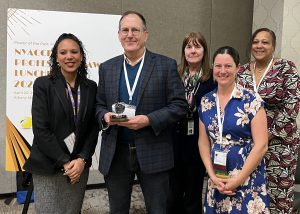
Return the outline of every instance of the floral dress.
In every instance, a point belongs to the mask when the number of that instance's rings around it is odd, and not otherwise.
[[[223,115],[223,125],[222,144],[219,143],[219,132],[216,103],[216,98],[217,90],[212,91],[204,96],[201,101],[201,105],[199,108],[199,117],[206,127],[206,131],[211,143],[211,158],[213,163],[215,151],[227,152],[227,171],[230,177],[237,176],[241,170],[253,146],[253,140],[251,134],[251,121],[262,106],[263,108],[263,102],[259,95],[252,91],[246,90],[237,85],[234,90],[230,99],[221,115]],[[237,188],[235,195],[231,196],[226,195],[219,192],[211,179],[208,179],[207,190],[204,205],[204,213],[245,213],[250,214],[269,213],[269,201],[266,186],[266,177],[264,160],[258,167],[253,171],[243,185]]]
[[[300,94],[300,79],[294,63],[288,60],[278,58],[269,71],[267,71],[258,88],[258,92],[264,101],[268,124],[269,132],[276,136],[271,140],[269,141],[268,150],[265,157],[268,182],[268,190],[270,197],[270,209],[272,213],[292,213],[296,167],[298,154],[298,146],[300,142],[299,138],[299,134],[297,130],[296,118],[299,110]],[[241,67],[238,73],[238,83],[246,88],[253,89],[253,78],[249,63],[248,63]]]

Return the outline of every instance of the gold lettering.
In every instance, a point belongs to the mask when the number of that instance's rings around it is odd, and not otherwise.
[[[33,60],[19,59],[15,59],[15,66],[43,66],[41,67],[49,66],[49,61],[47,60]]]
[[[88,62],[87,65],[89,68],[98,68],[100,64],[96,62]]]
[[[27,81],[21,80],[23,81],[16,80],[18,81],[15,81],[14,87],[23,88],[28,88],[32,87],[33,83],[33,81]]]
[[[48,69],[47,71],[43,70],[25,70],[21,69],[19,70],[15,69],[14,76],[20,76],[24,77],[27,76],[31,76],[35,77],[44,76],[48,75],[50,71]]]
[[[23,55],[38,56],[48,56],[48,58],[51,54],[51,50],[45,49],[15,49],[15,55]]]

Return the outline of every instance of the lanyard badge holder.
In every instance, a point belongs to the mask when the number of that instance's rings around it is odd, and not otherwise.
[[[188,118],[187,123],[187,135],[194,135],[194,119],[192,118]]]
[[[190,110],[188,114],[187,114],[185,122],[187,124],[185,124],[187,132],[185,133],[188,135],[194,135],[194,125],[195,127],[194,121],[193,114]]]
[[[222,178],[225,179],[229,178],[229,175],[227,169],[227,155],[228,153],[221,150],[217,151],[215,151],[214,156],[213,166],[215,173],[218,178]],[[219,100],[218,94],[217,92],[216,101],[217,115],[219,131],[219,138],[218,140],[220,145],[225,144],[225,141],[224,143],[222,142],[223,134],[223,125],[225,116],[225,112],[222,118],[222,116],[221,116]],[[234,89],[232,93],[233,95],[234,91]]]
[[[126,122],[128,121],[130,117],[134,117],[135,115],[136,110],[136,106],[130,104],[132,101],[135,90],[141,73],[144,62],[146,50],[144,53],[134,81],[132,88],[130,86],[125,60],[125,56],[124,58],[123,65],[125,79],[127,91],[129,96],[129,104],[127,104],[123,102],[118,102],[113,104],[112,107],[112,111],[117,114],[111,116],[111,121],[114,122]]]
[[[219,151],[215,151],[214,156],[214,161],[213,166],[215,173],[218,178],[225,178],[225,179],[229,178],[229,176],[227,170],[227,153],[225,152]]]
[[[198,80],[198,82],[191,93],[188,96],[187,94],[187,99],[189,106],[188,112],[189,112],[187,116],[187,135],[194,135],[195,131],[195,124],[193,115],[196,108],[195,103],[195,95],[197,92],[201,83]],[[200,77],[202,74],[202,68],[200,71]]]
[[[80,92],[80,86],[78,86],[77,93],[77,107],[76,109],[76,104],[72,93],[71,88],[69,84],[67,84],[67,94],[68,94],[71,101],[72,106],[73,110],[74,118],[74,123],[76,126],[77,120],[77,118],[79,114],[80,100],[81,95]],[[73,151],[76,139],[76,136],[74,132],[73,132],[67,136],[64,140],[65,144],[67,147],[70,153],[70,155]]]

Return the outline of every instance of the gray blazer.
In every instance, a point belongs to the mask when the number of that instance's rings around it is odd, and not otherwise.
[[[137,101],[136,111],[136,115],[147,115],[150,121],[150,126],[135,131],[135,141],[138,161],[141,169],[144,173],[154,173],[170,169],[174,166],[173,148],[171,134],[171,129],[172,125],[185,116],[187,107],[183,86],[177,71],[176,61],[168,57],[153,53],[147,50],[145,56],[143,70],[140,77],[140,82]],[[122,69],[124,56],[120,55],[101,64],[99,70],[99,81],[96,98],[96,116],[101,128],[102,126],[101,120],[105,113],[112,111],[111,107],[113,103],[117,102],[119,97],[119,80]],[[118,131],[118,126],[112,126],[102,132],[102,141],[100,155],[100,160],[99,169],[105,176],[109,171],[116,147]]]

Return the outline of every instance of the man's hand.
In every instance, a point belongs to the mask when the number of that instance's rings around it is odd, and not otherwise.
[[[138,130],[145,127],[150,125],[149,118],[145,115],[139,115],[132,117],[126,122],[118,122],[117,125],[126,127],[133,130]]]
[[[119,123],[115,122],[111,122],[111,117],[112,115],[116,115],[117,114],[112,112],[108,112],[104,115],[104,119],[106,123],[110,126],[111,125],[116,125]]]

